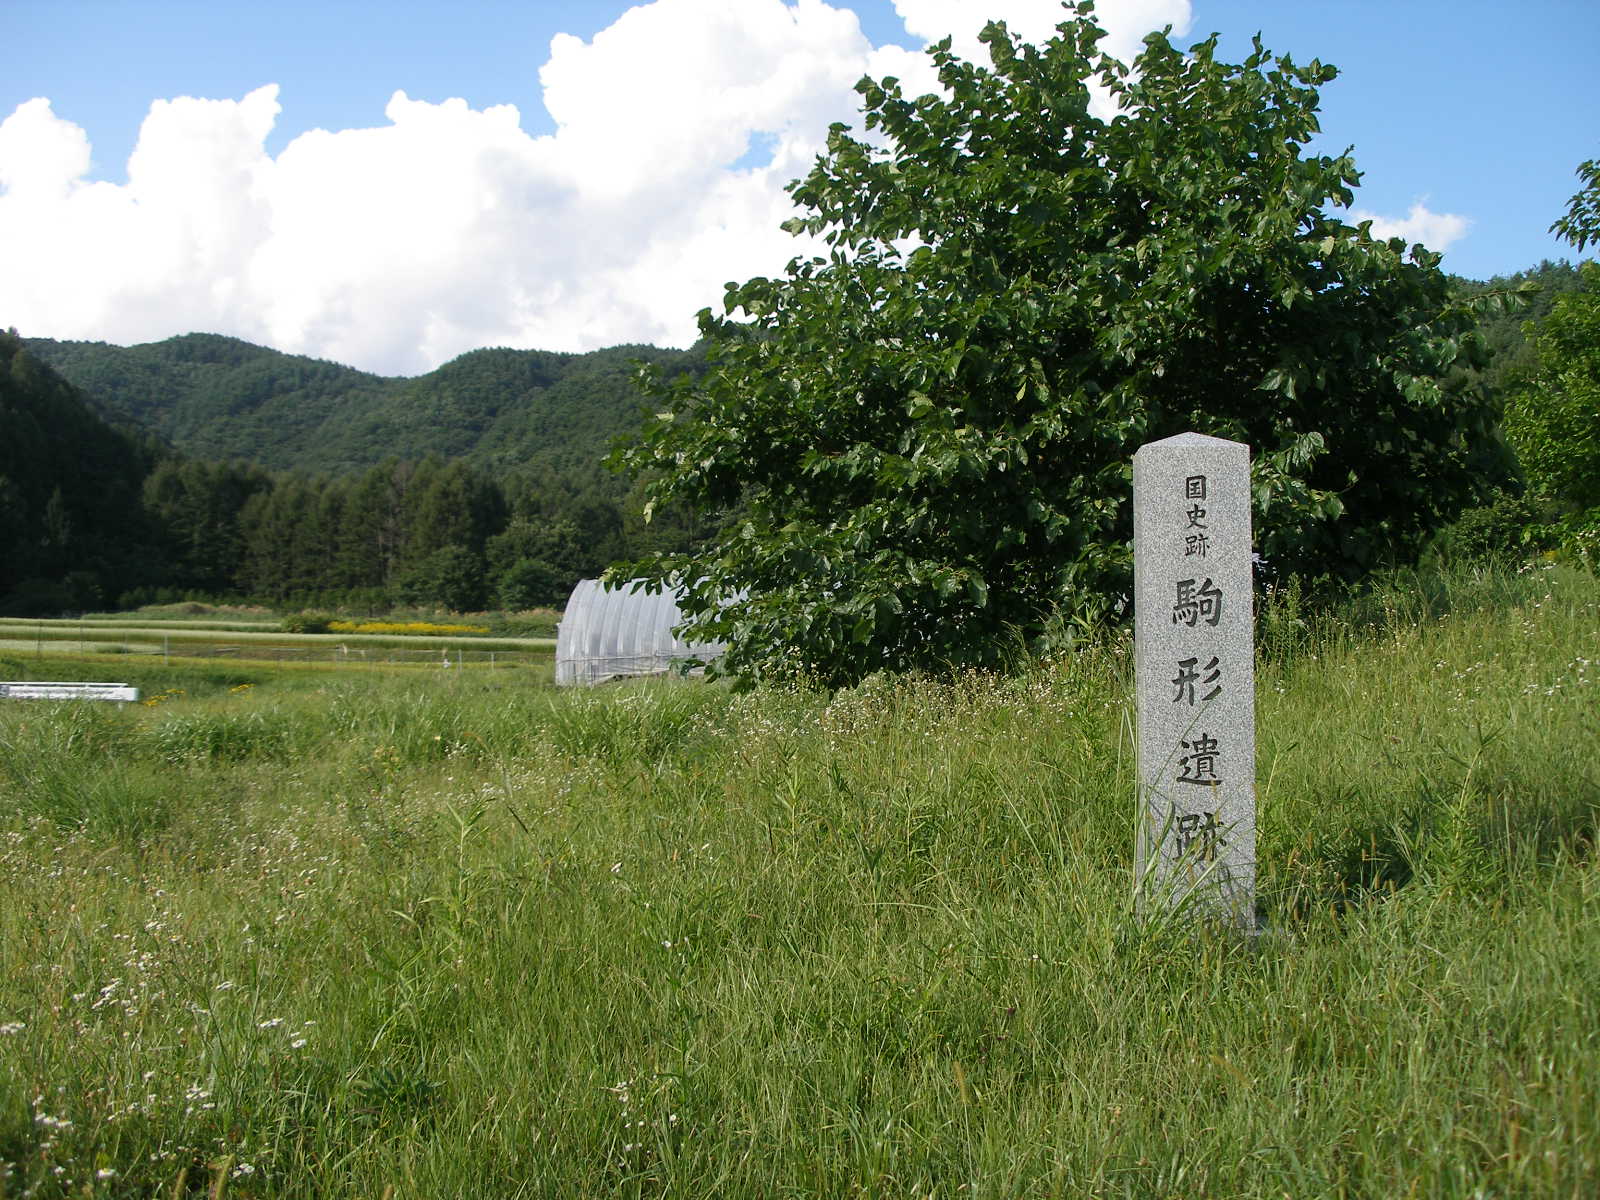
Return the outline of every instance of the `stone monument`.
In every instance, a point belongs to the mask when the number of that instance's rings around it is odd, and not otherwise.
[[[1136,888],[1140,913],[1147,916],[1174,908],[1255,930],[1255,805],[1254,666],[1249,448],[1243,444],[1189,432],[1143,445],[1134,456],[1135,617],[1139,819]]]

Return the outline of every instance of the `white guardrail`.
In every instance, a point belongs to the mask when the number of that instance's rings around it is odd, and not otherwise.
[[[124,703],[139,701],[138,687],[116,683],[36,681],[32,682],[0,682],[0,699],[28,699],[62,701],[75,700],[89,700],[112,701]]]

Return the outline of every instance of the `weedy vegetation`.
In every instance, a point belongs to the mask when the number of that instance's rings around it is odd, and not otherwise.
[[[517,672],[348,673],[186,666],[143,681],[152,705],[9,704],[0,721],[0,1195],[37,1197],[234,1196],[1350,1196],[1593,1195],[1600,1180],[1600,870],[1593,851],[1600,796],[1600,584],[1582,569],[1560,566],[1394,579],[1330,615],[1283,588],[1262,603],[1258,687],[1262,936],[1252,942],[1132,917],[1133,793],[1129,643],[1111,636],[1006,673],[869,678],[845,690],[733,690],[680,680],[561,694]]]

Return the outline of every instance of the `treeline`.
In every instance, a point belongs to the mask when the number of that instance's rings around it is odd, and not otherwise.
[[[499,481],[464,462],[431,456],[418,461],[389,460],[355,476],[273,475],[246,463],[219,464],[169,458],[158,464],[143,484],[142,503],[162,541],[162,557],[171,569],[166,589],[211,595],[239,595],[288,606],[320,606],[373,612],[407,604],[462,611],[560,606],[576,581],[636,552],[690,545],[697,532],[690,522],[670,519],[643,524],[636,507],[614,496],[599,478],[585,488],[563,478],[523,472]]]

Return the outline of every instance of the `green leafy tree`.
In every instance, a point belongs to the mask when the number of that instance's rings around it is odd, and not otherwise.
[[[447,545],[434,550],[413,564],[399,579],[397,589],[402,600],[412,604],[434,605],[457,612],[481,610],[485,600],[486,586],[481,556],[461,545]]]
[[[790,192],[807,213],[790,226],[823,238],[829,252],[728,290],[724,315],[700,314],[709,359],[705,376],[645,377],[657,413],[613,461],[646,480],[646,504],[725,514],[708,551],[661,554],[624,568],[659,585],[683,583],[690,635],[731,642],[727,667],[747,679],[801,671],[834,683],[879,669],[997,663],[1019,636],[1035,641],[1058,620],[1096,621],[1130,592],[1131,456],[1140,443],[1190,429],[1248,442],[1254,449],[1253,495],[1261,550],[1285,570],[1351,576],[1416,549],[1427,534],[1509,476],[1491,401],[1467,370],[1478,358],[1471,301],[1456,298],[1434,255],[1340,220],[1359,177],[1351,158],[1306,154],[1329,66],[1275,57],[1257,44],[1242,65],[1217,61],[1215,37],[1185,53],[1154,34],[1130,70],[1096,50],[1102,34],[1086,4],[1069,6],[1058,36],[1040,48],[1019,44],[997,23],[983,33],[993,66],[983,68],[931,47],[944,94],[908,98],[894,79],[859,83],[870,141],[834,125],[825,156]],[[1090,108],[1092,83],[1107,88],[1117,114],[1102,120]]]
[[[1544,260],[1526,269],[1480,282],[1452,276],[1452,283],[1458,290],[1481,297],[1483,304],[1477,331],[1488,362],[1477,374],[1491,394],[1505,396],[1531,379],[1537,367],[1537,356],[1529,331],[1547,316],[1557,298],[1580,287],[1579,269],[1568,260]]]
[[[497,595],[503,608],[564,605],[578,578],[598,573],[605,563],[595,564],[588,552],[581,532],[573,521],[564,517],[546,521],[523,517],[513,520],[507,528],[488,542],[488,558],[496,580]]]
[[[1530,499],[1556,520],[1544,526],[1529,525],[1520,536],[1530,544],[1545,535],[1594,563],[1600,555],[1600,266],[1591,261],[1577,267],[1577,286],[1554,297],[1547,312],[1524,327],[1533,347],[1532,363],[1519,373],[1507,405],[1504,428],[1524,471]],[[1585,185],[1551,229],[1581,250],[1600,239],[1600,159],[1581,164],[1577,172]]]
[[[571,593],[575,580],[570,572],[564,572],[543,559],[519,558],[499,573],[496,580],[495,601],[499,607],[508,610],[522,610],[540,606],[561,607]]]
[[[1550,230],[1574,245],[1581,252],[1590,243],[1600,244],[1600,158],[1581,163],[1576,172],[1584,185],[1571,199],[1567,213],[1560,217],[1551,225]]]
[[[1532,383],[1514,394],[1507,406],[1505,429],[1524,469],[1530,491],[1570,509],[1589,509],[1600,506],[1600,266],[1590,261],[1580,266],[1581,288],[1558,297],[1547,317],[1533,330],[1538,364]]]
[[[414,517],[407,549],[410,555],[420,559],[448,545],[466,546],[479,553],[490,535],[505,524],[504,501],[499,489],[459,459],[440,466],[424,463],[429,469],[425,482],[420,482],[413,506]]]
[[[26,535],[31,524],[28,506],[20,488],[4,475],[0,473],[0,565],[0,589],[12,582],[8,575],[8,568],[15,571],[15,563],[33,548],[26,546]]]
[[[254,595],[277,600],[307,599],[323,591],[332,532],[323,526],[323,494],[329,483],[324,479],[300,476],[279,476],[269,488],[252,494],[242,505],[238,517],[243,549],[239,580],[244,590]]]

